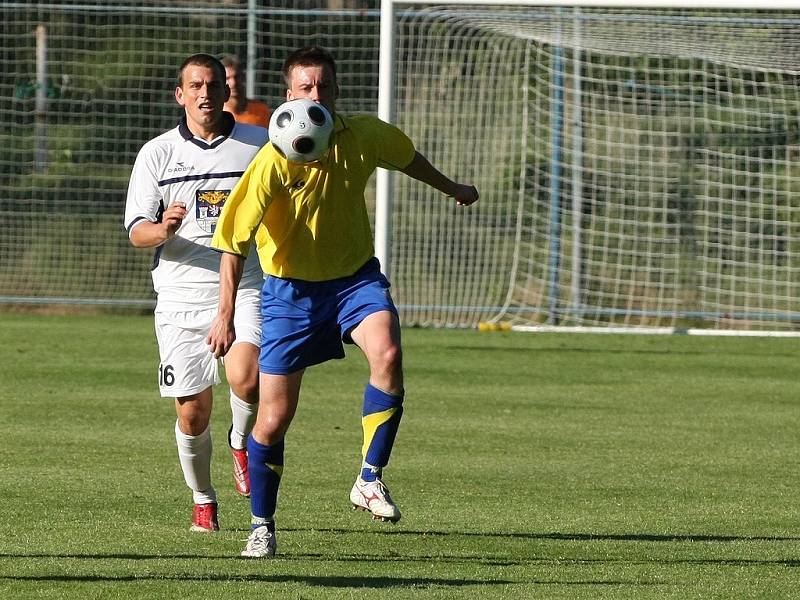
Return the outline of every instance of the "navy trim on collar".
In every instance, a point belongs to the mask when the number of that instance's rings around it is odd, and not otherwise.
[[[209,144],[195,137],[187,125],[186,115],[181,116],[178,125],[178,129],[181,136],[184,140],[189,141],[193,143],[202,149],[211,149],[215,148],[228,138],[232,132],[235,125],[235,119],[231,113],[224,110],[222,120],[221,137]]]

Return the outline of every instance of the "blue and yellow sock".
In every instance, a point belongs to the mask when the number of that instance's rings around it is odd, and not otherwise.
[[[362,424],[364,439],[362,450],[363,462],[361,477],[367,481],[373,481],[381,475],[382,467],[387,466],[403,412],[403,396],[390,394],[367,384],[364,394],[364,399],[362,411]]]
[[[277,503],[277,497],[284,464],[284,440],[272,445],[263,445],[255,441],[250,434],[247,441],[248,459],[248,469],[250,477],[252,525],[254,528],[273,521]]]

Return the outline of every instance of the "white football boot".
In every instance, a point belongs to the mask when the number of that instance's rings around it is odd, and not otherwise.
[[[370,482],[364,480],[359,476],[354,484],[350,493],[350,500],[354,509],[370,512],[374,520],[387,521],[395,523],[401,519],[401,512],[391,499],[389,491],[383,482],[379,479]]]
[[[246,547],[241,553],[241,557],[254,558],[266,558],[274,556],[276,552],[276,540],[273,522],[253,529],[247,541]]]

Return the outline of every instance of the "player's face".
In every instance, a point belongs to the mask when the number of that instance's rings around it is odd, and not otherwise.
[[[333,115],[335,111],[335,102],[339,91],[335,76],[327,65],[317,66],[296,66],[289,73],[289,88],[287,92],[287,100],[307,98],[321,104]]]
[[[183,71],[182,85],[176,89],[175,96],[178,103],[185,108],[187,120],[190,130],[197,135],[214,133],[217,127],[222,121],[223,106],[229,95],[229,90],[225,82],[214,69],[200,65],[188,65]]]
[[[237,100],[240,96],[244,98],[245,92],[245,84],[244,79],[236,67],[226,66],[226,82],[230,90],[230,100]]]

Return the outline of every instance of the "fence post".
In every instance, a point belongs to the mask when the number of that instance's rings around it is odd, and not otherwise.
[[[34,134],[35,144],[34,171],[39,174],[47,171],[47,125],[46,121],[47,111],[47,95],[48,91],[47,80],[47,30],[45,24],[38,24],[36,30],[36,83],[35,106],[35,130]]]

